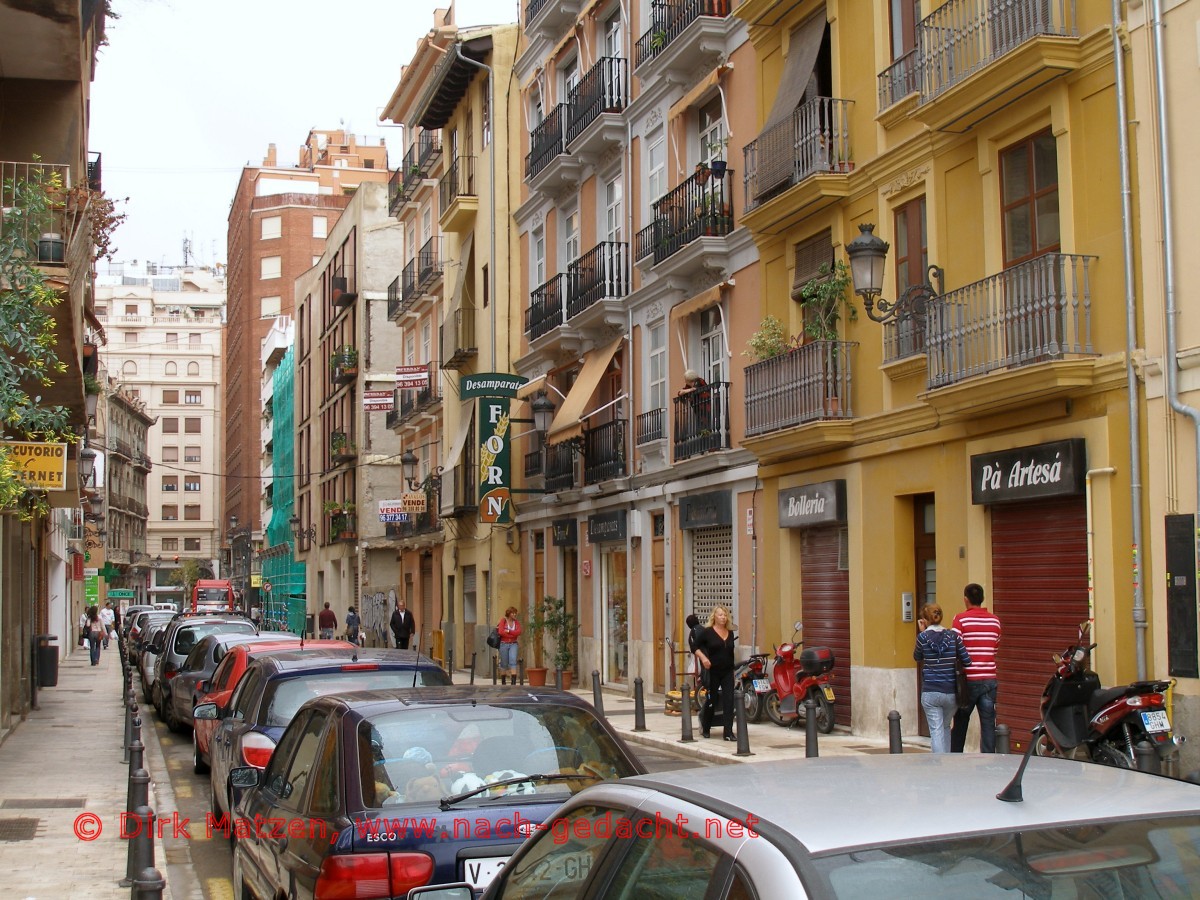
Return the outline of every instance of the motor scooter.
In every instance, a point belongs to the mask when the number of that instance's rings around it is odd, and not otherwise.
[[[1102,688],[1097,674],[1086,666],[1090,653],[1097,645],[1088,643],[1090,622],[1079,626],[1078,640],[1054,659],[1057,669],[1044,688],[1041,704],[1042,726],[1034,744],[1034,752],[1039,755],[1084,758],[1097,763],[1124,768],[1137,768],[1135,748],[1141,741],[1149,741],[1161,758],[1166,758],[1177,749],[1166,710],[1164,694],[1171,682],[1156,680]]]
[[[734,675],[735,692],[745,708],[746,722],[755,722],[760,720],[764,713],[764,697],[775,691],[767,672],[768,654],[754,654],[745,660],[736,664]]]
[[[829,734],[834,728],[834,693],[832,685],[835,656],[829,647],[814,647],[800,650],[804,642],[797,639],[802,629],[802,623],[797,621],[794,625],[794,639],[777,647],[771,678],[773,691],[764,695],[766,715],[776,724],[785,727],[801,721],[805,700],[811,696],[815,702],[817,728],[822,733]]]

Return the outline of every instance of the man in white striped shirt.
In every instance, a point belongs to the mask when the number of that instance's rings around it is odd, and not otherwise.
[[[996,653],[1001,634],[1001,624],[997,616],[982,607],[984,600],[984,589],[979,584],[971,583],[964,588],[964,610],[953,619],[953,630],[961,635],[972,662],[965,670],[970,692],[968,705],[959,708],[955,714],[951,732],[951,752],[963,752],[972,711],[978,708],[980,724],[980,752],[995,753],[995,741],[997,678]]]

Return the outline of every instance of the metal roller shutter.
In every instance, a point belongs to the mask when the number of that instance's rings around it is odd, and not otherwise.
[[[432,641],[435,622],[433,610],[433,563],[431,557],[422,556],[420,560],[420,590],[421,616],[419,624],[423,639],[421,644],[422,648],[432,648]]]
[[[846,727],[851,725],[852,693],[850,654],[849,576],[844,554],[845,528],[836,527],[804,529],[801,539],[801,592],[804,628],[802,636],[806,647],[829,646],[835,654],[835,722]]]
[[[1038,720],[1042,689],[1053,671],[1051,657],[1076,639],[1078,625],[1088,618],[1088,594],[1085,499],[1081,496],[994,506],[991,511],[992,529],[992,586],[990,603],[994,613],[1001,618],[1002,636],[997,658],[998,671],[997,722],[1010,725],[1013,748],[1024,747],[1031,728]]]
[[[734,607],[733,596],[732,525],[692,530],[692,610],[699,618],[702,623],[706,621],[715,605]],[[733,623],[738,624],[736,608],[730,608]]]

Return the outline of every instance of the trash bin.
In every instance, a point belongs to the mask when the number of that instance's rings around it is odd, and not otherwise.
[[[39,634],[36,638],[37,644],[36,655],[38,683],[40,687],[57,687],[59,666],[59,648],[52,643],[58,639],[57,635]]]
[[[305,617],[305,635],[310,639],[315,637],[315,627],[316,615],[313,613],[307,613]]]

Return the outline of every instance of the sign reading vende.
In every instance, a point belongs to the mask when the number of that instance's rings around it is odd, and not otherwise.
[[[365,412],[391,412],[394,408],[394,392],[387,390],[370,390],[363,392],[363,407]]]
[[[67,443],[45,443],[4,441],[3,445],[15,464],[16,474],[20,481],[29,487],[49,491],[66,491],[66,475]]]
[[[401,523],[409,521],[409,516],[403,499],[378,500],[379,516],[380,523]]]

